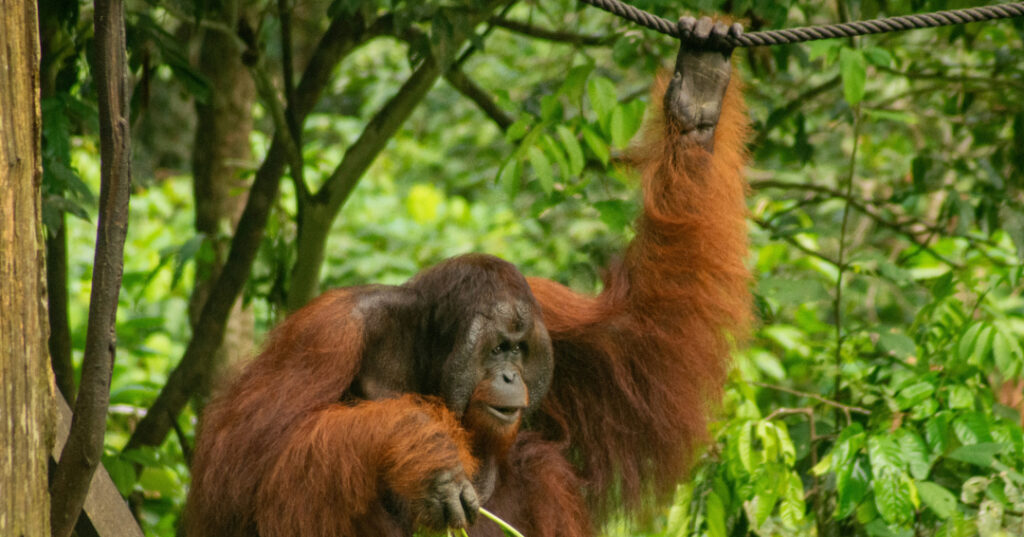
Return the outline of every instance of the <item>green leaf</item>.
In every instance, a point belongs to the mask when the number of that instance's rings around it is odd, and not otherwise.
[[[974,444],[961,446],[950,452],[947,456],[949,458],[973,464],[983,467],[989,467],[993,464],[995,455],[1001,453],[1008,447],[1007,444],[988,442]]]
[[[905,429],[900,429],[898,437],[898,443],[902,453],[902,458],[907,462],[911,475],[915,478],[921,480],[926,479],[930,470],[930,466],[927,447],[922,439],[916,432]]]
[[[841,466],[836,469],[837,508],[834,516],[838,519],[843,519],[853,513],[858,504],[863,500],[867,493],[871,479],[864,457],[857,457],[852,463]]]
[[[534,173],[535,174],[542,189],[545,193],[549,195],[553,192],[554,186],[554,178],[552,174],[551,164],[541,149],[537,146],[533,146],[528,149],[527,155]]]
[[[508,197],[512,198],[519,194],[521,183],[521,163],[517,158],[511,157],[505,163],[499,171],[497,181]]]
[[[512,143],[524,137],[529,130],[533,123],[533,118],[530,116],[523,116],[515,121],[505,132],[505,139],[507,143]]]
[[[550,135],[544,134],[541,138],[541,144],[546,154],[554,160],[559,169],[560,177],[567,178],[571,175],[568,161],[565,154],[559,146]]]
[[[762,444],[762,449],[766,461],[776,461],[778,458],[779,447],[778,438],[773,426],[768,422],[764,421],[759,421],[756,426],[756,433]]]
[[[611,113],[608,129],[612,140],[613,146],[621,148],[627,146],[630,140],[630,134],[627,129],[626,122],[624,115],[624,110],[622,106],[616,106]]]
[[[866,60],[873,65],[881,67],[889,67],[893,61],[891,54],[886,49],[879,47],[866,47],[863,51]]]
[[[1024,360],[1024,353],[1017,338],[1001,326],[998,326],[993,341],[992,349],[996,367],[1004,376],[1011,377],[1016,376],[1019,372],[1021,368],[1021,361]]]
[[[781,484],[777,470],[777,466],[772,464],[759,466],[756,470],[756,477],[754,481],[754,485],[755,495],[753,501],[754,521],[755,525],[759,527],[764,524],[771,515],[779,499],[779,491]]]
[[[634,217],[636,209],[635,204],[627,202],[623,200],[601,200],[593,203],[593,207],[599,211],[601,221],[605,223],[611,230],[619,231],[627,228]]]
[[[133,464],[115,455],[104,455],[102,460],[104,466],[122,497],[126,497],[131,493],[134,487],[136,476]]]
[[[589,128],[587,127],[582,127],[582,132],[584,140],[596,157],[601,161],[603,165],[607,165],[610,159],[610,152],[605,140]]]
[[[891,352],[897,357],[905,358],[916,355],[917,350],[914,340],[905,334],[900,332],[888,331],[879,333],[879,346],[883,349]]]
[[[583,171],[585,165],[585,161],[582,149],[575,135],[564,125],[557,125],[556,130],[557,134],[563,148],[569,159],[569,164],[570,174],[574,176],[580,175]]]
[[[861,102],[865,94],[866,72],[866,62],[863,52],[857,49],[847,48],[840,49],[840,69],[843,85],[844,97],[851,107]]]
[[[918,481],[916,484],[922,502],[940,518],[944,520],[950,518],[956,509],[957,501],[955,497],[950,491],[938,484],[927,481]]]
[[[755,466],[752,449],[752,440],[751,435],[754,422],[748,421],[741,427],[737,444],[740,461],[747,473],[752,473]]]
[[[559,91],[569,98],[570,102],[580,105],[582,105],[581,101],[584,88],[586,81],[593,69],[595,64],[591,62],[573,67],[569,71],[561,85]]]
[[[953,423],[953,429],[958,439],[962,444],[967,445],[982,443],[987,443],[993,441],[989,432],[990,423],[983,413],[976,412],[968,412],[956,418]]]
[[[865,436],[863,428],[860,423],[853,423],[841,431],[839,436],[836,440],[835,447],[832,452],[834,462],[833,468],[847,465],[864,445]]]
[[[900,449],[891,436],[873,436],[868,439],[868,450],[872,469],[872,473],[876,479],[883,473],[888,470],[901,471],[904,465]]]
[[[951,409],[961,409],[974,410],[974,396],[970,390],[966,387],[961,385],[954,385],[949,387],[948,400],[948,404]]]
[[[896,400],[901,410],[909,408],[928,398],[934,393],[935,389],[934,385],[928,382],[920,382],[911,385],[904,389],[897,395]]]
[[[875,472],[874,465],[872,470],[875,478],[872,484],[876,507],[883,518],[889,523],[901,525],[905,524],[912,519],[913,513],[912,491],[908,488],[909,479],[900,471],[891,467],[883,467],[882,471]]]
[[[948,443],[947,438],[950,425],[950,412],[946,411],[942,411],[934,416],[925,423],[925,438],[932,453],[943,453],[947,448]]]
[[[727,537],[726,529],[725,509],[721,499],[716,493],[712,492],[707,496],[706,509],[708,532],[709,537]]]
[[[805,516],[806,508],[804,500],[804,490],[803,485],[798,475],[794,472],[789,472],[786,489],[779,507],[779,516],[785,526],[791,529],[796,529],[803,524]]]
[[[612,112],[615,108],[617,103],[616,90],[614,85],[609,79],[602,77],[593,77],[588,81],[587,88],[587,92],[590,102],[591,107],[594,111],[599,122],[603,126],[607,127]]]
[[[978,322],[972,323],[960,337],[957,347],[957,355],[961,360],[965,360],[971,356],[977,343],[980,332],[986,326],[984,322]]]
[[[171,284],[171,288],[175,288],[183,272],[185,264],[194,258],[196,254],[202,246],[207,237],[204,233],[198,233],[179,248],[175,256],[175,259]]]
[[[183,493],[181,484],[177,477],[170,469],[163,467],[145,467],[139,479],[139,484],[146,492],[158,494],[160,497],[171,498],[179,497]]]

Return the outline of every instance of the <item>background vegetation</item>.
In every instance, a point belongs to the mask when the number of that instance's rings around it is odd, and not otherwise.
[[[634,184],[616,161],[641,123],[651,80],[676,55],[673,41],[571,1],[286,0],[266,2],[132,0],[127,10],[132,99],[134,179],[104,464],[150,535],[173,535],[189,481],[187,461],[196,421],[213,381],[243,362],[274,323],[324,288],[373,282],[396,283],[448,256],[470,251],[490,252],[516,263],[527,274],[550,277],[583,289],[599,289],[601,266],[628,241],[636,205]],[[674,504],[650,524],[610,523],[606,535],[1019,535],[1024,533],[1024,447],[1020,411],[1024,331],[1024,24],[1018,20],[734,52],[752,116],[750,226],[759,330],[737,358],[714,438],[691,482],[680,486]],[[75,0],[41,1],[44,174],[53,360],[61,392],[73,399],[86,326],[99,185],[95,92],[87,51],[93,34],[90,7]],[[670,18],[689,13],[729,13],[750,31],[932,11],[969,5],[959,1],[635,0],[633,4]],[[265,224],[249,217],[263,207]]]

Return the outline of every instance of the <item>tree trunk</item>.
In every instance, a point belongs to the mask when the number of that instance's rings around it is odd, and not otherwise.
[[[242,51],[233,39],[218,31],[207,30],[202,38],[198,70],[210,80],[210,96],[207,103],[196,103],[197,121],[193,154],[193,189],[196,207],[195,229],[213,242],[214,259],[197,259],[196,282],[190,302],[190,320],[194,328],[204,305],[227,257],[228,243],[223,237],[224,232],[233,232],[244,207],[248,182],[241,175],[252,159],[249,140],[253,124],[251,110],[255,97],[254,83],[248,69],[241,61]],[[251,355],[253,348],[254,319],[251,310],[243,307],[238,297],[228,318],[224,339],[220,346],[207,360],[208,371],[193,392],[193,402],[198,413],[208,398],[212,388],[223,370]],[[227,1],[217,18],[228,27],[237,27],[239,6]]]
[[[54,415],[53,386],[48,361],[40,187],[41,181],[39,84],[38,79],[39,57],[35,0],[0,0],[0,96],[0,227],[0,330],[0,459],[0,536],[46,536],[50,534],[50,515],[47,476],[48,454],[53,441]]]

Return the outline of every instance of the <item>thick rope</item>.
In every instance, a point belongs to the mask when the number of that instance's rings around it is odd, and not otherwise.
[[[721,39],[723,44],[734,47],[742,47],[787,44],[825,39],[917,29],[1024,16],[1024,1],[1015,3],[1002,4],[870,20],[757,32],[743,34],[737,38],[725,37]],[[618,0],[579,0],[580,2],[594,6],[658,32],[677,38],[689,36],[674,22],[639,9]]]

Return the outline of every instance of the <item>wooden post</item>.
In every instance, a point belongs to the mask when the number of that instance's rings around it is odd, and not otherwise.
[[[35,0],[0,0],[0,536],[46,536],[50,534],[47,463],[54,430],[53,383],[47,352],[47,322],[40,189],[41,183],[39,79],[39,52],[36,6]]]

